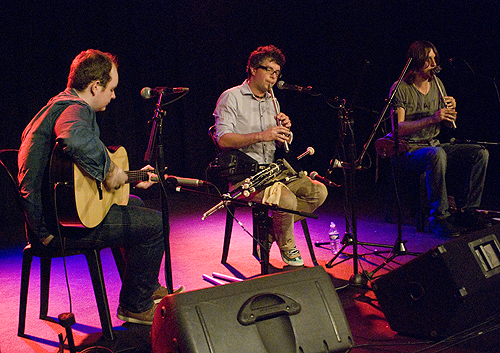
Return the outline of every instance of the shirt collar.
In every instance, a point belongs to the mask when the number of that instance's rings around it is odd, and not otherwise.
[[[252,95],[255,99],[259,99],[258,98],[251,90],[248,83],[248,79],[245,79],[241,86],[241,91],[243,95]],[[270,98],[271,96],[269,92],[266,92],[263,98]]]

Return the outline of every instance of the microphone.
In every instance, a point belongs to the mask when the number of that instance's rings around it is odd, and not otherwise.
[[[308,147],[305,152],[304,151],[301,155],[297,156],[297,158],[295,159],[299,160],[308,155],[312,155],[316,152],[315,151],[313,147]]]
[[[311,94],[312,87],[311,86],[305,87],[300,87],[302,86],[288,84],[281,80],[277,82],[277,87],[282,90],[292,90],[301,92]]]
[[[220,209],[222,209],[225,205],[226,204],[225,201],[220,201],[220,202],[204,213],[202,217],[202,220],[204,220],[211,215]]]
[[[141,95],[145,100],[163,93],[171,94],[187,92],[189,91],[189,88],[185,87],[157,87],[152,89],[149,87],[144,87],[141,91]]]
[[[469,140],[467,139],[461,140],[453,138],[450,139],[450,144],[467,144],[486,145],[500,145],[500,143],[493,142],[479,141]]]
[[[349,169],[350,167],[350,163],[341,161],[337,160],[339,159],[335,159],[330,162],[331,166],[331,168],[342,168]]]
[[[479,142],[471,140],[466,140],[468,139],[462,140],[454,138],[452,138],[451,137],[450,142],[451,145],[456,144],[475,144],[479,143]]]
[[[166,177],[166,181],[171,184],[174,185],[184,186],[197,187],[203,186],[207,184],[207,182],[202,180],[197,179],[185,178],[170,175]]]
[[[310,173],[310,175],[311,179],[320,181],[321,182],[327,186],[334,187],[341,187],[335,183],[324,177],[319,175],[316,171],[314,171]]]
[[[251,186],[249,178],[242,183],[242,185],[228,193],[224,194],[223,197],[224,199],[203,214],[202,219],[203,221],[212,214],[226,206],[226,204],[230,202],[230,199],[236,199],[242,195],[245,197],[249,197],[252,192],[255,192],[255,188]]]

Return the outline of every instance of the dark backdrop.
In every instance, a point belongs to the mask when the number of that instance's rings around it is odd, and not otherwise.
[[[274,90],[283,110],[291,117],[295,134],[294,149],[300,152],[313,145],[317,153],[303,162],[304,169],[325,174],[331,158],[338,155],[339,125],[338,111],[326,104],[326,99],[342,98],[350,105],[358,155],[367,141],[384,106],[390,85],[398,78],[404,66],[406,49],[413,40],[424,39],[433,42],[441,54],[443,70],[440,75],[449,93],[457,98],[459,114],[458,129],[451,134],[443,136],[444,140],[454,137],[490,142],[500,142],[497,118],[500,106],[495,80],[500,69],[499,6],[497,1],[345,1],[284,1],[198,0],[169,1],[165,0],[73,1],[10,1],[1,5],[1,49],[0,75],[3,89],[0,95],[0,148],[18,148],[22,129],[47,100],[65,88],[70,62],[81,51],[92,47],[118,55],[120,80],[116,98],[99,117],[103,140],[110,145],[123,144],[129,152],[132,168],[142,167],[150,131],[149,119],[153,116],[155,100],[143,100],[139,93],[143,86],[189,86],[189,94],[166,107],[163,139],[166,144],[168,173],[189,177],[204,178],[205,169],[214,156],[214,150],[207,136],[208,127],[213,124],[212,113],[218,97],[225,89],[241,83],[246,78],[245,67],[249,53],[260,45],[273,44],[283,49],[288,61],[283,70],[285,82],[312,87],[323,96],[313,97],[294,92]],[[489,207],[496,207],[499,149],[493,145],[486,201]],[[362,175],[373,175],[375,155],[370,143],[365,163],[369,168]],[[381,137],[384,133],[380,128],[375,137]]]

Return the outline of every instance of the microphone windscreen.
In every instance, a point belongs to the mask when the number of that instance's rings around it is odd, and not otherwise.
[[[276,84],[279,89],[283,89],[283,88],[285,84],[286,83],[282,80],[281,80],[276,83],[278,84]]]
[[[151,88],[147,87],[144,87],[141,91],[141,95],[144,99],[148,99],[151,98]]]

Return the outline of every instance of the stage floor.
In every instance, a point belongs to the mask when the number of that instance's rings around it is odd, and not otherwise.
[[[462,335],[445,342],[428,341],[405,336],[391,330],[372,290],[368,287],[353,286],[349,280],[354,274],[372,270],[382,264],[398,237],[398,224],[385,222],[386,207],[384,198],[377,190],[359,193],[355,210],[358,242],[384,244],[388,247],[358,246],[359,259],[356,272],[353,260],[344,254],[335,263],[342,262],[330,268],[325,266],[333,257],[327,246],[315,247],[315,253],[319,263],[330,275],[341,301],[355,344],[352,352],[491,352],[498,351],[498,323],[491,323],[468,336]],[[260,263],[251,255],[252,237],[235,222],[227,265],[220,264],[226,212],[221,210],[204,220],[200,219],[204,212],[217,203],[217,199],[194,193],[172,192],[169,196],[168,201],[171,230],[170,237],[173,285],[184,285],[188,291],[202,290],[214,285],[203,278],[203,274],[210,275],[215,272],[243,279],[254,278],[260,276]],[[121,283],[110,250],[104,250],[102,255],[106,286],[113,322],[118,338],[115,342],[100,341],[100,323],[84,256],[67,258],[67,263],[73,310],[77,322],[73,327],[73,333],[79,349],[96,345],[107,346],[114,352],[150,352],[150,327],[124,323],[115,317]],[[4,324],[0,327],[1,352],[56,352],[59,344],[58,333],[64,333],[64,329],[56,323],[38,319],[39,301],[39,261],[35,260],[33,264],[28,303],[26,338],[17,337],[17,327],[22,249],[22,243],[3,247],[0,256],[3,301],[1,305],[0,318]],[[330,221],[335,221],[343,237],[346,227],[343,190],[331,190],[327,201],[316,212],[318,219],[309,219],[308,224],[313,243],[327,241]],[[404,222],[401,229],[401,236],[409,253],[424,253],[436,246],[450,241],[424,232],[416,232],[412,217],[405,210]],[[61,313],[70,310],[62,260],[56,259],[53,263],[52,270],[49,315],[55,319]],[[270,253],[271,273],[278,276],[281,272],[295,270],[284,265],[275,244]],[[297,245],[308,268],[313,266],[301,228],[298,222],[295,227]],[[385,274],[415,258],[414,255],[399,256],[374,274],[375,278]],[[236,217],[251,234],[252,228],[251,212],[249,208],[237,208]],[[146,200],[151,207],[160,207],[156,198]],[[164,266],[160,272],[160,282],[164,284]],[[353,247],[348,245],[345,252],[352,253]]]

